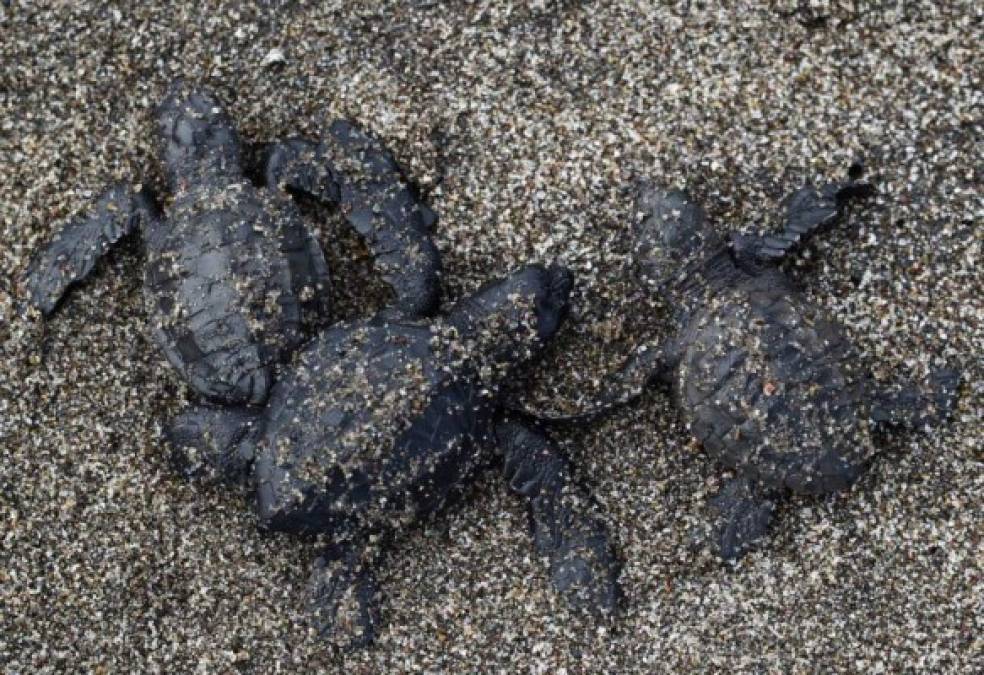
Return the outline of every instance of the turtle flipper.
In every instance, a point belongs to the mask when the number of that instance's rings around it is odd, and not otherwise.
[[[180,474],[188,478],[197,477],[211,469],[223,481],[242,484],[246,483],[255,453],[255,445],[263,425],[256,410],[243,407],[216,407],[203,405],[188,409],[169,421],[165,430],[165,436],[172,448],[171,463]]]
[[[262,146],[258,151],[263,157],[262,175],[265,186],[271,189],[281,187],[291,192],[303,194],[329,204],[337,204],[340,197],[340,181],[334,168],[323,160],[320,143],[302,138],[292,138]]]
[[[298,222],[282,233],[281,250],[287,258],[291,276],[291,286],[303,309],[303,315],[309,323],[315,324],[328,318],[331,310],[331,286],[330,271],[321,244],[302,222]]]
[[[366,560],[365,547],[350,542],[330,545],[314,563],[309,583],[310,595],[309,599],[312,623],[321,638],[342,648],[358,648],[367,646],[374,641],[379,620],[379,594],[375,576]]]
[[[545,422],[566,422],[591,420],[607,413],[638,398],[652,384],[663,379],[669,371],[670,363],[664,348],[643,343],[633,351],[620,368],[606,375],[599,392],[585,402],[579,404],[577,409],[570,412],[554,413],[530,410],[521,400],[507,400],[505,407],[514,412]]]
[[[921,385],[910,383],[895,385],[884,390],[878,394],[870,412],[872,421],[879,427],[885,428],[898,427],[913,429],[934,425],[946,419],[955,407],[961,378],[957,371],[946,367],[933,372],[926,383]]]
[[[768,530],[771,524],[776,506],[774,495],[764,490],[752,480],[744,477],[738,477],[728,482],[719,493],[707,502],[714,517],[709,529],[709,536],[705,540],[724,560],[737,560],[750,551],[754,545]]]
[[[543,434],[526,425],[512,420],[497,424],[496,433],[505,461],[504,473],[511,490],[527,498],[536,551],[550,559],[550,575],[553,586],[574,605],[595,613],[609,614],[615,611],[618,597],[617,575],[618,567],[604,524],[594,511],[597,507],[587,490],[574,481],[569,462]]]
[[[376,267],[394,291],[393,311],[403,318],[415,318],[432,314],[437,308],[439,296],[440,255],[429,234],[438,217],[422,200],[416,187],[407,179],[391,154],[377,139],[345,120],[336,120],[320,144],[297,138],[268,147],[265,174],[267,185],[280,184],[295,192],[303,193],[327,203],[338,204],[348,222],[366,242],[373,254]]]
[[[127,184],[116,184],[101,196],[90,214],[79,216],[68,221],[47,245],[33,259],[26,273],[25,280],[31,302],[46,316],[52,313],[69,287],[85,278],[92,270],[97,260],[114,244],[138,227],[140,221],[159,217],[157,207],[150,191],[145,188],[135,194]]]
[[[870,182],[852,179],[828,183],[818,188],[808,184],[787,197],[782,232],[775,235],[757,235],[739,234],[733,235],[731,244],[736,258],[745,267],[756,268],[763,265],[777,263],[796,250],[817,232],[833,223],[839,217],[847,203],[852,199],[867,197],[874,193],[874,188]]]

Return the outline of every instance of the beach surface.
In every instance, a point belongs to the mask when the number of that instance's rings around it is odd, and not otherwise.
[[[181,4],[23,3],[0,4],[0,670],[7,672],[399,673],[900,672],[984,672],[982,405],[984,386],[981,11],[979,2],[887,2],[860,15],[850,8],[868,3],[702,2],[213,2],[207,8]],[[445,303],[526,262],[562,262],[577,274],[572,313],[560,339],[522,385],[531,406],[564,411],[643,340],[660,338],[669,309],[638,287],[631,261],[632,185],[640,177],[690,189],[720,229],[759,232],[777,228],[780,199],[806,181],[842,178],[852,162],[862,160],[878,193],[786,267],[808,297],[842,322],[877,379],[920,378],[948,363],[965,375],[953,421],[922,433],[892,435],[864,478],[844,494],[784,502],[769,540],[737,564],[723,564],[691,541],[725,472],[692,442],[665,392],[656,389],[603,421],[553,431],[602,507],[621,561],[622,611],[610,624],[579,615],[554,594],[529,538],[524,508],[492,468],[455,509],[398,537],[379,569],[384,624],[373,649],[340,654],[322,644],[305,624],[304,588],[316,544],[259,532],[246,494],[179,479],[169,464],[162,422],[195,400],[149,337],[141,293],[143,256],[136,236],[109,254],[46,323],[17,309],[25,296],[18,282],[33,252],[115,179],[164,186],[155,146],[154,105],[177,76],[210,87],[221,97],[248,142],[319,133],[334,117],[349,116],[384,139],[440,215],[435,236],[445,263]],[[385,300],[364,250],[333,212],[306,210],[333,266],[339,320],[371,312]]]

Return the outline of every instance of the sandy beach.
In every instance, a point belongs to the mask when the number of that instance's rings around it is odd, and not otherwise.
[[[984,197],[982,193],[982,9],[974,2],[888,2],[859,14],[849,2],[597,2],[557,1],[213,2],[207,9],[167,3],[13,3],[0,4],[0,666],[2,672],[401,673],[903,672],[976,673],[984,671],[984,404]],[[576,274],[572,313],[558,342],[528,375],[526,399],[540,410],[562,410],[594,387],[641,340],[660,336],[669,310],[637,285],[631,259],[632,185],[640,177],[690,189],[722,232],[777,229],[780,199],[805,182],[839,178],[859,159],[879,192],[785,267],[807,296],[841,322],[876,378],[923,377],[946,363],[963,372],[960,402],[951,422],[922,433],[892,435],[867,475],[841,495],[783,502],[770,539],[734,566],[691,543],[724,473],[682,426],[666,393],[657,389],[602,421],[553,431],[601,505],[622,561],[623,609],[608,625],[570,611],[553,591],[532,547],[523,506],[492,469],[450,513],[401,534],[380,567],[384,625],[374,648],[339,654],[318,641],[306,624],[303,595],[315,544],[258,532],[248,495],[175,476],[162,435],[163,421],[195,400],[150,337],[141,293],[143,257],[138,236],[111,252],[48,322],[22,313],[20,279],[32,253],[115,179],[164,186],[156,145],[153,107],[177,76],[210,87],[222,99],[248,142],[319,133],[335,117],[350,117],[383,138],[440,216],[435,236],[445,264],[445,304],[525,262],[561,262]],[[365,250],[335,213],[306,209],[332,264],[338,319],[370,313],[384,301]]]

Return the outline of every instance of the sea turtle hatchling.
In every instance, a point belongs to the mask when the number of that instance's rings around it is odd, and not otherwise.
[[[725,559],[739,558],[765,533],[774,515],[776,500],[784,492],[818,496],[847,488],[863,473],[875,453],[872,435],[890,427],[922,428],[945,417],[955,404],[959,378],[951,369],[937,369],[925,385],[906,383],[883,387],[874,381],[839,326],[798,292],[777,264],[821,228],[837,219],[848,200],[873,193],[872,185],[860,180],[861,167],[854,165],[847,180],[814,187],[807,184],[786,199],[783,233],[773,236],[733,235],[726,240],[707,224],[704,211],[683,191],[665,190],[643,180],[638,190],[633,255],[641,283],[659,293],[672,310],[671,329],[665,343],[638,347],[622,368],[606,377],[599,396],[581,410],[555,419],[591,416],[636,397],[649,382],[669,385],[686,425],[707,452],[737,474],[709,503],[713,516],[708,539]]]
[[[444,507],[463,492],[499,447],[510,488],[528,500],[536,550],[550,561],[551,583],[576,605],[603,616],[616,608],[616,564],[603,524],[588,493],[573,479],[568,461],[535,425],[502,416],[499,410],[499,386],[552,337],[567,309],[571,275],[560,267],[528,266],[458,302],[445,317],[429,322],[394,319],[384,313],[371,319],[340,324],[323,332],[296,354],[292,364],[282,371],[264,408],[204,405],[189,409],[169,424],[167,434],[179,460],[191,475],[208,469],[229,480],[243,482],[256,492],[256,508],[262,528],[323,537],[326,544],[311,576],[311,599],[317,630],[335,644],[355,646],[369,643],[377,633],[379,596],[372,571],[381,545],[394,533]]]
[[[327,317],[330,303],[328,267],[321,249],[283,186],[292,192],[319,181],[314,197],[337,206],[366,242],[384,279],[396,294],[395,311],[414,315],[432,312],[438,305],[440,264],[428,231],[437,220],[381,143],[343,119],[333,123],[320,143],[298,139],[264,145],[263,188],[244,178],[240,141],[233,124],[213,94],[177,80],[156,112],[164,163],[173,201],[165,219],[150,189],[117,184],[100,196],[92,212],[70,220],[36,256],[25,274],[31,302],[46,315],[52,313],[69,287],[89,275],[98,257],[131,231],[141,228],[145,252],[144,295],[153,336],[171,364],[198,393],[222,403],[263,404],[273,381],[275,367],[306,339],[305,325]],[[316,169],[293,177],[290,186],[280,180],[285,165],[304,153],[320,158]]]
[[[154,335],[170,362],[209,404],[195,406],[168,425],[168,435],[181,466],[188,474],[209,466],[225,478],[247,482],[255,488],[260,522],[265,528],[321,536],[328,541],[312,576],[312,601],[319,630],[337,641],[364,645],[376,635],[378,597],[372,571],[374,555],[387,535],[440,508],[464,490],[498,447],[511,489],[528,499],[536,550],[550,561],[551,582],[574,602],[603,613],[615,609],[616,563],[602,522],[588,493],[573,478],[568,461],[534,424],[499,415],[498,385],[552,336],[566,312],[571,278],[563,268],[529,266],[459,302],[445,319],[424,321],[439,305],[440,258],[429,234],[436,218],[381,144],[346,121],[335,122],[321,141],[296,138],[260,147],[262,189],[243,176],[237,132],[213,95],[177,81],[157,112],[173,201],[168,219],[163,218],[150,191],[118,184],[104,193],[92,213],[69,221],[29,266],[26,281],[31,300],[45,314],[51,314],[68,288],[91,272],[99,254],[140,226],[147,254],[144,289]],[[372,319],[332,326],[302,347],[304,322],[328,314],[328,271],[320,246],[306,229],[288,193],[336,205],[372,251],[375,268],[392,289],[392,303]]]

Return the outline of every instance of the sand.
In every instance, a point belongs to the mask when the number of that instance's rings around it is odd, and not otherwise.
[[[68,672],[979,672],[984,668],[982,548],[982,428],[984,276],[981,271],[981,9],[971,2],[888,2],[859,16],[849,3],[679,3],[675,7],[633,2],[224,2],[200,11],[165,4],[118,9],[14,1],[0,5],[0,589],[0,667],[11,673]],[[527,535],[524,510],[492,470],[457,509],[400,537],[380,570],[385,625],[374,649],[339,655],[316,640],[304,624],[303,591],[314,544],[257,532],[246,495],[179,479],[168,464],[161,424],[193,399],[149,338],[140,292],[141,253],[138,238],[111,253],[48,323],[14,310],[23,296],[16,283],[31,254],[64,218],[83,210],[112,179],[162,183],[154,148],[153,106],[178,75],[211,86],[227,104],[247,140],[262,141],[297,133],[314,135],[334,116],[350,116],[385,139],[441,215],[436,237],[446,264],[447,302],[525,261],[562,261],[578,275],[572,316],[561,340],[532,376],[535,405],[561,408],[622,358],[636,340],[659,334],[667,309],[639,291],[630,261],[631,184],[639,176],[690,188],[722,229],[774,229],[779,199],[806,180],[841,176],[851,161],[862,157],[880,194],[818,240],[788,270],[810,297],[843,322],[876,377],[920,376],[948,362],[966,375],[955,420],[925,433],[891,437],[869,474],[843,495],[784,503],[769,541],[733,567],[688,544],[723,473],[690,439],[664,393],[655,390],[605,421],[555,432],[601,503],[623,562],[624,610],[610,626],[574,614],[553,594]],[[341,318],[378,306],[377,290],[345,282],[367,265],[364,252],[332,214],[308,213],[335,265]]]

